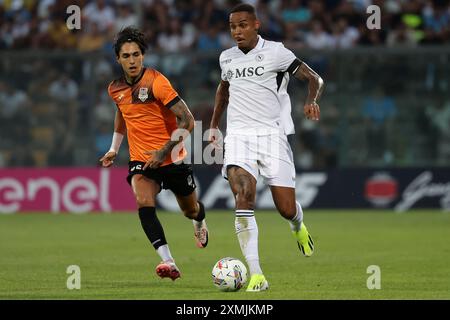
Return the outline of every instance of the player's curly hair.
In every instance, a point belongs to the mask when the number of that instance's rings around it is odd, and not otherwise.
[[[255,7],[249,4],[245,3],[240,3],[235,6],[229,11],[229,14],[239,12],[246,12],[256,17],[256,12]]]
[[[121,48],[124,43],[129,42],[135,42],[139,47],[143,55],[148,47],[148,46],[146,42],[145,35],[140,31],[138,29],[131,26],[128,26],[117,34],[115,39],[114,48],[116,56],[119,57],[119,53]]]

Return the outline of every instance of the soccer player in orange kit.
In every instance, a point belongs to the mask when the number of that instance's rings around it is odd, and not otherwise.
[[[194,128],[194,119],[188,107],[173,88],[168,79],[160,72],[143,66],[144,55],[147,48],[144,35],[135,28],[127,27],[118,34],[114,46],[117,60],[124,72],[122,77],[112,82],[108,88],[108,93],[117,105],[111,149],[100,160],[103,167],[111,166],[117,154],[125,133],[127,134],[130,156],[128,182],[131,186],[137,203],[141,224],[147,237],[163,261],[156,268],[156,273],[163,278],[168,277],[174,280],[180,277],[180,272],[170,252],[162,227],[155,210],[156,197],[162,188],[171,190],[175,195],[179,205],[185,216],[193,221],[195,238],[198,247],[203,248],[208,245],[208,231],[205,221],[205,210],[203,205],[197,198],[192,166],[184,163],[178,164],[187,154],[182,141]],[[185,129],[181,139],[171,140],[172,134],[176,129]]]

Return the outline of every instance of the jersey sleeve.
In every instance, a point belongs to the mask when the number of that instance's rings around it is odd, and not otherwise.
[[[108,94],[113,101],[117,109],[118,110],[120,111],[119,105],[120,99],[118,99],[117,94],[117,92],[113,92],[115,87],[117,87],[116,81],[114,80],[113,82],[112,80],[108,86],[107,90]]]
[[[219,63],[221,75],[221,79],[224,81],[228,81],[228,79],[226,73],[224,71],[223,66],[223,62],[224,56],[223,52],[222,52],[219,57]]]
[[[290,74],[295,73],[295,72],[302,63],[302,61],[296,57],[294,53],[290,50],[286,48],[283,44],[280,44],[280,45],[277,52],[277,66],[280,72],[289,72]]]
[[[165,106],[169,108],[171,107],[179,101],[180,101],[178,94],[172,86],[170,82],[163,74],[159,73],[156,77],[153,83],[153,93],[154,97],[158,100]]]

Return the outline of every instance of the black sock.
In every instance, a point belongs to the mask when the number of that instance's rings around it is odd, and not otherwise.
[[[167,243],[162,226],[156,215],[156,211],[155,207],[143,207],[139,209],[139,217],[144,231],[146,235],[150,242],[156,250],[161,246],[167,244]]]
[[[205,217],[205,211],[204,206],[202,202],[198,201],[199,207],[199,211],[197,217],[193,220],[199,221],[197,222],[201,222]]]

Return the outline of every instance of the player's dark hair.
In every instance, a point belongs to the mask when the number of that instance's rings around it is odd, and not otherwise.
[[[142,53],[143,54],[144,54],[148,46],[145,40],[145,35],[140,31],[136,28],[129,26],[119,32],[116,36],[115,42],[114,44],[114,48],[116,56],[119,57],[119,53],[121,48],[124,43],[129,42],[135,42],[139,47]]]
[[[254,7],[252,5],[244,3],[241,3],[232,8],[230,12],[228,13],[245,12],[246,12],[256,17],[256,11]]]

